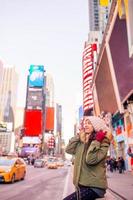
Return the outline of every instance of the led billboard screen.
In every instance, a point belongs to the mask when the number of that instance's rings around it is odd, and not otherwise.
[[[42,111],[38,110],[25,110],[24,123],[24,136],[38,136],[42,134],[43,119],[43,115]]]
[[[38,65],[31,65],[29,70],[28,85],[30,87],[43,87],[44,85],[44,66]]]
[[[54,108],[52,107],[46,107],[46,112],[45,125],[45,129],[46,133],[48,131],[53,131],[54,129]]]
[[[43,107],[44,99],[43,94],[43,90],[40,88],[28,88],[27,93],[26,108],[29,109],[42,109]]]

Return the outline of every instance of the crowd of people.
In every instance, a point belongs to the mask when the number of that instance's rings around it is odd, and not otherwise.
[[[107,170],[110,170],[110,172],[118,171],[120,173],[124,173],[124,172],[126,169],[125,165],[125,161],[123,157],[121,156],[122,157],[118,157],[118,159],[114,158],[108,158],[106,161]],[[127,151],[128,156],[131,158],[131,168],[133,165],[133,155],[131,147],[129,147]]]
[[[34,165],[35,159],[36,159],[34,155],[35,154],[30,154],[32,155],[28,155],[27,159],[28,163],[28,165]]]
[[[125,162],[123,158],[124,157],[119,157],[118,159],[114,158],[108,158],[106,162],[107,166],[107,169],[111,171],[109,172],[118,171],[120,172],[118,173],[124,173],[124,172],[126,168],[125,167]]]

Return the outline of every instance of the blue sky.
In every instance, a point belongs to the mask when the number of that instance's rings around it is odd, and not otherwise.
[[[15,65],[20,75],[20,80],[18,92],[18,105],[24,105],[25,88],[26,80],[26,74],[31,63],[32,64],[37,64],[44,65],[47,72],[53,76],[55,87],[55,101],[63,106],[63,122],[65,138],[70,137],[67,135],[72,135],[75,106],[79,100],[79,93],[82,93],[82,54],[85,40],[88,38],[88,1],[86,0],[10,0],[0,0],[0,25],[1,29],[0,38],[0,57],[5,60],[6,63]],[[21,97],[23,92],[23,98]]]

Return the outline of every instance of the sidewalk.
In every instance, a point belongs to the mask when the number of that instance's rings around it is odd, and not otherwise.
[[[112,173],[108,171],[107,173],[108,187],[110,189],[115,193],[118,194],[126,200],[133,200],[133,174],[132,176],[131,172],[127,171],[122,174],[119,174],[118,171]]]
[[[112,173],[108,171],[107,173],[108,187],[109,188],[106,193],[105,198],[98,200],[133,200],[133,174],[132,176],[131,172],[127,171],[123,174],[119,174],[118,171]],[[64,197],[70,194],[74,191],[74,185],[72,183],[72,167],[70,171],[69,169],[69,173],[68,177],[69,183],[67,181],[67,186],[66,193],[65,191]]]

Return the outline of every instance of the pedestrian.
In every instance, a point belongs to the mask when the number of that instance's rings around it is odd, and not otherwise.
[[[125,162],[123,158],[124,157],[119,157],[118,160],[118,167],[119,173],[124,173],[125,167]]]
[[[113,158],[114,163],[113,166],[114,171],[116,172],[117,168],[117,163],[116,158]]]
[[[131,148],[130,145],[127,151],[127,153],[131,158],[130,164],[131,162],[131,169],[133,174],[133,153]]]
[[[80,130],[79,134],[73,137],[69,142],[69,143],[66,148],[66,152],[75,156],[74,165],[73,183],[74,183],[76,190],[76,191],[65,198],[63,199],[66,200],[94,200],[97,198],[102,198],[106,192],[107,187],[106,170],[106,162],[107,154],[112,136],[110,129],[106,126],[105,122],[101,118],[94,116],[85,116],[83,119],[82,124],[80,124]]]
[[[109,163],[110,168],[110,172],[113,172],[114,168],[114,162],[113,158],[110,158]]]
[[[32,155],[31,161],[31,165],[34,165],[35,159],[34,155]]]
[[[28,165],[30,165],[30,155],[27,156]]]
[[[133,154],[130,146],[127,151],[128,155],[132,158],[133,158]]]

